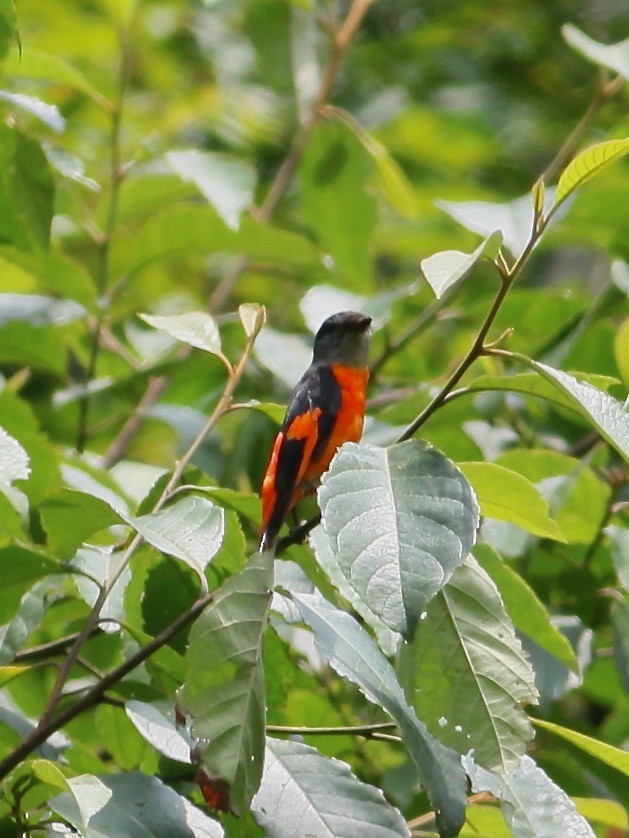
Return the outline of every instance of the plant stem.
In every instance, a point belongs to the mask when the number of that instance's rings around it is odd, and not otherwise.
[[[123,110],[129,74],[129,51],[128,32],[122,28],[119,33],[120,41],[120,72],[118,96],[111,109],[109,189],[109,199],[104,230],[98,245],[99,249],[96,278],[98,312],[92,332],[88,363],[85,375],[85,383],[86,389],[80,400],[76,448],[79,453],[84,451],[88,433],[89,405],[89,392],[86,388],[94,378],[99,354],[104,313],[101,306],[109,284],[110,274],[110,255],[111,245],[115,231],[120,189],[123,177],[121,146],[121,131]]]
[[[21,744],[0,763],[0,781],[55,732],[81,713],[100,702],[104,693],[152,655],[184,627],[193,621],[213,599],[213,595],[207,593],[175,620],[150,642],[118,667],[108,673],[79,700],[44,725],[39,726],[23,740]]]
[[[293,735],[332,735],[369,734],[379,731],[398,728],[395,722],[386,722],[367,725],[328,727],[288,726],[278,725],[267,725],[267,731],[275,733],[281,733]]]

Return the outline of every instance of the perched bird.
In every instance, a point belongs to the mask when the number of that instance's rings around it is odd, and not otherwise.
[[[356,312],[340,312],[326,319],[315,336],[312,362],[292,392],[282,426],[275,440],[261,490],[263,510],[260,551],[272,548],[286,516],[300,499],[314,489],[320,476],[328,467],[338,447],[348,441],[359,441],[362,432],[365,408],[366,389],[369,375],[368,358],[371,318]]]

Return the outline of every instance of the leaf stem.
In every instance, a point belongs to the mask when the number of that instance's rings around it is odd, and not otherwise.
[[[295,735],[339,735],[360,734],[364,735],[374,733],[378,731],[388,730],[397,728],[396,722],[386,722],[367,725],[329,727],[325,726],[321,727],[270,725],[266,726],[267,732]]]

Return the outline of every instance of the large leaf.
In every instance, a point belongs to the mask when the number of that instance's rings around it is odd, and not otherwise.
[[[20,490],[13,486],[14,481],[28,479],[30,472],[29,458],[27,453],[17,441],[0,426],[0,490],[16,508],[24,507]]]
[[[35,97],[19,93],[11,93],[7,91],[0,91],[0,101],[3,101],[23,112],[32,115],[53,130],[59,133],[63,131],[66,123],[56,106],[47,103]]]
[[[429,604],[412,643],[402,647],[399,662],[402,683],[418,714],[441,740],[462,754],[474,748],[475,760],[488,768],[504,770],[520,757],[533,734],[532,728],[520,705],[525,702],[535,703],[537,698],[533,672],[507,615],[495,585],[473,558],[469,558],[457,568],[449,582]]]
[[[452,202],[440,200],[436,202],[437,206],[466,228],[485,237],[490,237],[497,229],[502,233],[504,244],[514,256],[518,256],[525,246],[530,236],[533,220],[533,209],[530,196],[527,194],[508,203],[496,203],[476,201],[468,202]]]
[[[245,810],[259,785],[263,766],[265,723],[265,695],[262,649],[273,584],[273,558],[267,553],[254,555],[240,573],[227,580],[216,594],[214,600],[192,627],[186,657],[186,676],[179,697],[180,706],[193,717],[193,734],[201,741],[199,746],[204,770],[211,779],[225,783],[229,789],[231,808],[238,812]]]
[[[48,536],[48,546],[62,558],[71,558],[79,547],[88,537],[104,528],[120,522],[120,516],[106,503],[97,497],[70,489],[66,489],[39,505],[39,510],[43,526]]]
[[[299,306],[307,326],[315,334],[324,320],[328,317],[340,311],[347,310],[359,311],[371,317],[373,321],[372,329],[377,329],[387,324],[390,320],[392,307],[396,301],[407,298],[416,290],[415,284],[406,285],[400,285],[371,296],[360,295],[328,284],[312,286],[305,294],[301,300]]]
[[[537,536],[565,542],[566,540],[557,523],[550,516],[547,502],[532,483],[516,472],[491,462],[458,463],[458,467],[471,484],[477,497],[482,515],[515,524]]]
[[[501,801],[501,808],[514,838],[556,838],[561,835],[577,838],[595,838],[594,833],[568,796],[540,769],[530,757],[524,755],[508,773],[498,775],[477,766],[471,757],[464,757],[464,765],[471,780],[473,792],[489,792]]]
[[[493,550],[489,545],[480,543],[475,548],[474,555],[481,566],[490,576],[496,585],[509,616],[517,630],[527,635],[539,646],[557,659],[575,673],[579,673],[579,664],[573,649],[567,639],[552,622],[547,609],[526,581]]]
[[[10,622],[0,627],[0,666],[11,662],[18,651],[22,650],[30,634],[42,621],[46,612],[45,600],[48,593],[57,588],[57,580],[49,578],[37,583],[29,590],[24,595],[17,611]]]
[[[566,740],[578,748],[591,755],[626,775],[629,776],[629,752],[568,728],[540,719],[534,719],[536,726],[543,728]]]
[[[231,229],[238,229],[241,213],[252,204],[255,181],[255,170],[251,165],[219,153],[202,152],[195,150],[169,151],[166,156],[167,161],[173,169],[183,180],[192,182],[199,190]]]
[[[472,548],[478,523],[478,508],[470,485],[452,463],[425,443],[412,440],[386,449],[366,444],[346,444],[336,456],[318,491],[323,527],[339,567],[347,582],[386,625],[406,636],[413,634],[420,612],[429,601],[444,585]]]
[[[202,577],[205,569],[220,548],[224,534],[224,510],[203,497],[191,496],[178,501],[158,512],[148,515],[129,519],[133,527],[144,537],[146,541],[161,551],[182,560],[191,567]]]
[[[193,835],[197,838],[221,838],[224,834],[222,827],[157,778],[138,773],[126,773],[93,778],[110,793],[108,800],[96,811],[89,795],[94,783],[73,788],[73,796],[65,792],[49,801],[53,810],[80,831],[82,838],[111,838],[118,835],[127,838],[189,838]],[[76,798],[78,794],[84,806],[79,807]],[[87,823],[85,816],[86,812],[92,812]]]
[[[572,24],[566,24],[561,29],[562,35],[571,46],[591,61],[601,66],[611,69],[629,80],[629,38],[613,44],[606,45],[592,39]]]
[[[420,269],[431,288],[436,298],[441,298],[444,293],[457,282],[469,274],[472,269],[482,258],[495,259],[499,250],[503,237],[500,230],[492,233],[470,254],[452,250],[438,252],[420,261]]]
[[[322,249],[332,257],[337,271],[352,288],[364,288],[369,283],[372,273],[370,244],[377,217],[376,201],[365,188],[371,172],[371,162],[361,143],[341,124],[326,122],[318,125],[309,139],[300,167],[300,179],[303,216],[315,233]]]
[[[513,357],[528,365],[553,384],[569,399],[572,407],[588,419],[596,429],[621,455],[625,460],[629,461],[629,412],[622,403],[592,385],[579,381],[570,374],[514,353]]]
[[[629,138],[604,141],[588,148],[576,156],[564,170],[559,179],[556,190],[554,206],[558,206],[565,201],[567,197],[597,174],[606,166],[629,152]]]
[[[339,674],[356,684],[369,700],[381,706],[398,723],[404,743],[417,767],[422,785],[426,788],[436,815],[441,838],[451,838],[457,835],[463,822],[466,799],[464,778],[457,755],[433,738],[407,703],[392,667],[369,635],[351,615],[338,609],[318,595],[303,594],[293,591],[291,595],[305,623],[313,630],[317,646],[321,654]]]
[[[99,93],[82,73],[57,54],[37,50],[30,45],[21,54],[14,53],[8,56],[4,64],[4,70],[8,75],[26,78],[42,79],[71,87],[86,94],[102,107],[109,108],[110,106],[106,99]]]
[[[49,574],[60,573],[60,567],[46,557],[33,551],[17,546],[0,547],[0,624],[6,623],[13,618],[23,596],[35,581]]]
[[[253,814],[268,838],[293,838],[298,835],[314,838],[354,838],[360,834],[372,838],[393,838],[397,836],[410,836],[410,832],[400,812],[389,804],[380,790],[357,779],[344,762],[325,757],[315,749],[297,741],[287,741],[266,737],[265,769],[260,787],[252,802]]]

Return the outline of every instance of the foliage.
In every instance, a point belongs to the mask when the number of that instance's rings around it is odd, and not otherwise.
[[[627,828],[629,757],[629,488],[629,308],[627,80],[626,4],[509,4],[499,11],[480,3],[291,0],[34,0],[26,5],[0,0],[0,610],[0,834],[6,835],[161,836],[416,835],[610,837]],[[257,491],[290,386],[308,364],[312,335],[325,316],[348,307],[362,309],[375,320],[365,441],[342,448],[313,498],[300,505],[301,525],[283,532],[278,557],[256,553],[260,511]]]

